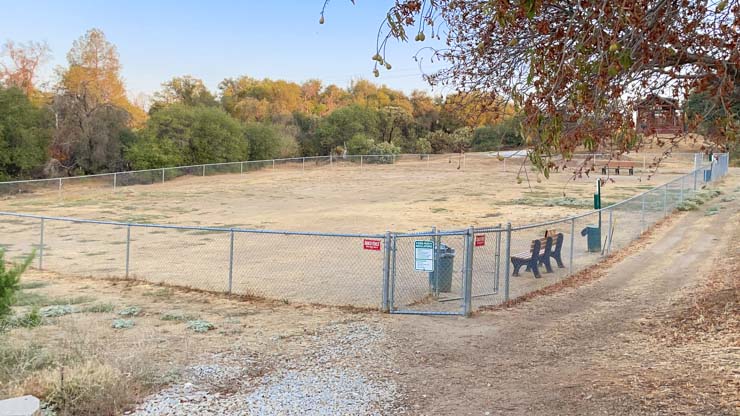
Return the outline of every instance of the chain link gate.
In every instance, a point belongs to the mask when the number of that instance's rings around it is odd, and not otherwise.
[[[389,312],[399,314],[449,315],[465,315],[469,313],[469,303],[464,300],[469,297],[472,266],[472,234],[470,230],[451,232],[433,232],[408,234],[390,234],[388,263],[389,271],[389,281],[388,296]]]

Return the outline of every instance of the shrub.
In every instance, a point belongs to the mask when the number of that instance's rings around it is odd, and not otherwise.
[[[16,292],[19,290],[20,278],[23,273],[28,267],[35,256],[35,251],[20,263],[9,269],[7,267],[4,250],[0,250],[0,316],[6,315],[11,311],[10,307],[14,301]]]
[[[195,332],[200,333],[204,333],[215,328],[213,324],[207,321],[201,320],[193,320],[187,322],[187,327]]]
[[[128,307],[121,309],[123,310],[118,311],[118,315],[125,316],[136,316],[140,314],[141,312],[141,308],[137,306],[130,306]]]
[[[70,314],[74,312],[72,306],[68,305],[54,305],[50,306],[44,307],[39,310],[40,315],[44,317],[58,317]]]
[[[130,319],[114,319],[112,323],[112,328],[117,329],[127,329],[132,328],[135,324],[134,320]]]
[[[130,377],[114,366],[91,360],[65,367],[44,370],[25,383],[24,390],[26,394],[32,394],[44,400],[57,414],[70,415],[106,415],[121,414],[123,410],[134,402],[141,392],[142,386]]]
[[[90,313],[108,313],[113,312],[114,306],[110,303],[99,303],[91,305],[82,308],[81,312]]]
[[[197,316],[187,314],[181,311],[171,311],[163,314],[160,319],[166,321],[195,321],[198,319]]]

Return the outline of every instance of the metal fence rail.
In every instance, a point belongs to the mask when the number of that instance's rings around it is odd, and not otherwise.
[[[92,220],[6,212],[0,212],[0,248],[18,256],[37,248],[37,267],[71,274],[138,279],[211,291],[262,297],[290,302],[375,308],[394,313],[464,315],[481,306],[498,304],[552,284],[598,262],[611,252],[629,244],[652,225],[696,195],[707,184],[722,178],[728,173],[729,156],[721,153],[708,162],[696,156],[694,170],[665,184],[602,209],[547,222],[517,226],[508,223],[495,226],[446,231],[434,229],[418,233],[353,234],[171,225]],[[361,169],[367,164],[404,162],[427,163],[450,169],[465,168],[464,155],[362,155],[337,158],[330,156],[214,164],[44,180],[0,183],[0,188],[23,192],[44,189],[62,190],[70,180],[83,185],[119,187],[135,184],[160,183],[185,175],[241,174],[260,169],[291,169],[340,168],[348,165]],[[544,238],[546,231],[552,238],[551,251],[559,250],[560,258],[536,264],[542,277],[536,279],[524,266],[517,269],[511,258],[531,254],[532,241]],[[589,243],[589,231],[598,230]]]

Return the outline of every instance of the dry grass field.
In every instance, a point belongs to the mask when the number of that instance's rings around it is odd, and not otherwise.
[[[119,187],[114,191],[105,181],[65,184],[62,192],[50,191],[20,194],[0,199],[0,210],[52,216],[139,223],[339,233],[370,233],[428,231],[434,226],[442,230],[489,226],[509,222],[518,225],[560,218],[590,210],[596,176],[577,178],[568,173],[553,173],[549,179],[541,178],[530,168],[522,169],[520,159],[499,160],[495,155],[473,154],[462,159],[457,155],[438,155],[427,161],[412,156],[398,160],[395,165],[337,162],[332,165],[305,169],[299,164],[285,164],[240,175],[186,176],[159,184]],[[293,302],[376,307],[380,304],[383,252],[362,250],[362,237],[235,233],[231,292]],[[229,290],[230,233],[222,231],[132,227],[129,260],[129,276],[147,281],[221,292]],[[45,220],[44,229],[44,268],[73,275],[120,278],[125,276],[127,226]],[[668,160],[655,175],[642,171],[642,163],[649,163],[650,156],[639,156],[634,177],[623,173],[603,187],[604,205],[633,196],[691,170],[693,163],[690,156]],[[12,257],[27,253],[40,244],[40,220],[2,216],[0,220],[0,243]],[[401,305],[420,301],[426,294],[425,275],[411,272],[403,279],[405,261],[400,263],[397,299]],[[477,293],[490,292],[493,243],[477,253],[482,257]],[[444,242],[462,253],[462,238],[452,236]],[[528,234],[515,243],[515,249],[525,249],[533,237]],[[455,271],[461,270],[462,254],[455,258]],[[512,288],[512,292],[532,290],[527,285]],[[578,260],[584,265],[594,261],[589,256]],[[457,281],[453,292],[460,291]]]

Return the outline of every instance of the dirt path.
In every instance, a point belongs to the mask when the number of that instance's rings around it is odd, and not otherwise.
[[[736,181],[724,187],[736,199],[714,204],[722,206],[719,215],[705,216],[705,210],[679,215],[664,225],[609,270],[605,276],[582,287],[535,299],[512,309],[480,314],[472,319],[435,319],[427,317],[406,317],[393,321],[392,331],[400,346],[397,380],[404,388],[413,414],[660,414],[672,411],[646,407],[640,399],[643,392],[626,388],[636,371],[649,372],[671,360],[671,356],[659,357],[644,350],[646,338],[640,335],[641,326],[682,299],[707,277],[721,255],[726,256],[728,250],[737,250],[740,233],[740,204]],[[693,409],[693,413],[714,414],[736,414],[737,408],[720,407],[714,397],[703,397],[703,405]],[[705,368],[695,368],[695,378],[712,380],[714,376]],[[740,360],[739,349],[730,350],[730,355]],[[738,373],[736,361],[727,371]]]

